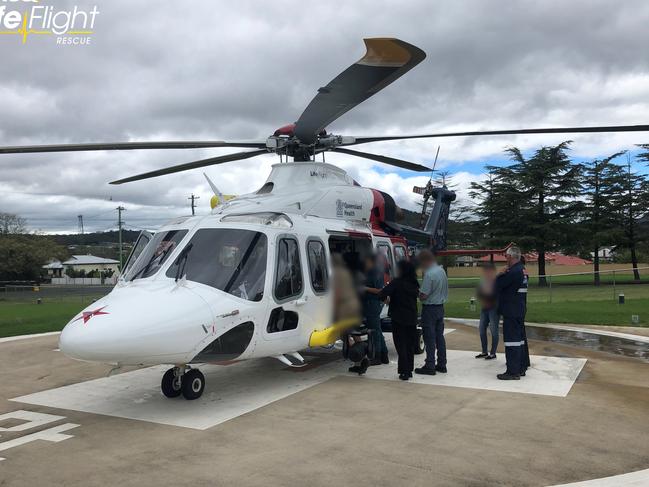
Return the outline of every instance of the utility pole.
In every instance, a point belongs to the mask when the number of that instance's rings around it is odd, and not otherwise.
[[[83,235],[84,233],[83,219],[83,215],[79,214],[81,215],[78,215],[78,230],[79,234]]]
[[[194,201],[201,198],[198,196],[196,196],[192,193],[190,197],[186,198],[189,200],[191,200],[191,206],[192,216],[196,215],[195,214],[195,208],[196,206]]]
[[[123,268],[123,250],[122,231],[122,227],[123,223],[122,218],[122,212],[127,210],[123,207],[119,205],[116,209],[118,212],[118,222],[119,244],[119,252],[120,272]]]

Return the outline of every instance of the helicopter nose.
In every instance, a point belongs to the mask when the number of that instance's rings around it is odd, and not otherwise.
[[[132,289],[115,290],[106,297],[86,308],[66,325],[59,338],[59,347],[62,352],[73,359],[95,362],[130,364],[174,363],[183,359],[205,336],[205,331],[213,321],[213,316],[209,307],[203,299],[186,289],[177,289],[173,291]]]

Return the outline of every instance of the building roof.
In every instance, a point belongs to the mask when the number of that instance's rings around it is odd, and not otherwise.
[[[107,264],[119,264],[119,261],[112,259],[105,258],[91,255],[73,255],[71,258],[63,262],[63,265],[84,265]]]
[[[63,267],[62,263],[60,261],[56,260],[42,266],[43,269],[62,269]]]

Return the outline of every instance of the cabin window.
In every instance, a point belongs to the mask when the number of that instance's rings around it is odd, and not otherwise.
[[[394,248],[394,252],[397,263],[403,260],[407,260],[406,253],[406,251],[404,247],[400,245],[395,245]]]
[[[237,229],[212,228],[198,230],[192,237],[185,248],[181,251],[176,260],[167,271],[166,276],[178,279],[185,276],[187,280],[197,282],[249,301],[261,301],[263,297],[267,262],[267,238],[265,234],[249,230]]]
[[[183,238],[188,232],[187,230],[173,230],[159,232],[154,235],[142,251],[137,259],[132,265],[125,276],[125,280],[129,281],[149,277],[157,273],[176,248]]]
[[[281,237],[278,242],[278,252],[275,283],[275,297],[279,302],[301,294],[303,289],[303,282],[298,243],[296,239],[289,237]]]
[[[394,263],[392,253],[390,246],[386,243],[378,243],[377,248],[379,257],[378,262],[381,267],[384,274],[384,281],[385,283],[389,282],[393,276],[394,268]]]
[[[326,256],[324,244],[320,240],[310,239],[307,243],[307,251],[309,270],[312,288],[315,294],[327,292],[328,284],[328,276]]]
[[[297,328],[299,320],[298,314],[293,311],[285,310],[281,307],[275,309],[271,312],[267,328],[267,333],[274,333],[292,330]]]

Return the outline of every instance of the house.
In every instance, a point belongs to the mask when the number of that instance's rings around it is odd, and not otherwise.
[[[474,267],[478,265],[478,260],[476,256],[470,255],[464,255],[456,257],[455,262],[455,267]]]
[[[57,278],[63,277],[69,269],[73,270],[75,274],[79,274],[82,270],[84,275],[95,271],[99,272],[104,271],[112,271],[112,274],[117,275],[119,272],[119,262],[116,260],[90,255],[73,255],[71,258],[63,262],[55,259],[51,260],[48,264],[42,266],[48,277]]]
[[[78,273],[82,271],[87,274],[93,271],[104,271],[111,270],[115,274],[119,274],[119,261],[111,259],[89,255],[73,255],[71,258],[63,262],[62,265],[64,268],[64,273],[69,269],[71,269]]]
[[[611,262],[615,256],[615,252],[613,248],[607,247],[603,247],[599,249],[598,254],[600,260],[602,261]],[[596,253],[592,252],[590,254],[592,258],[594,258]]]
[[[54,259],[47,264],[41,267],[46,271],[46,275],[49,277],[62,277],[63,273],[63,264],[58,260]]]

